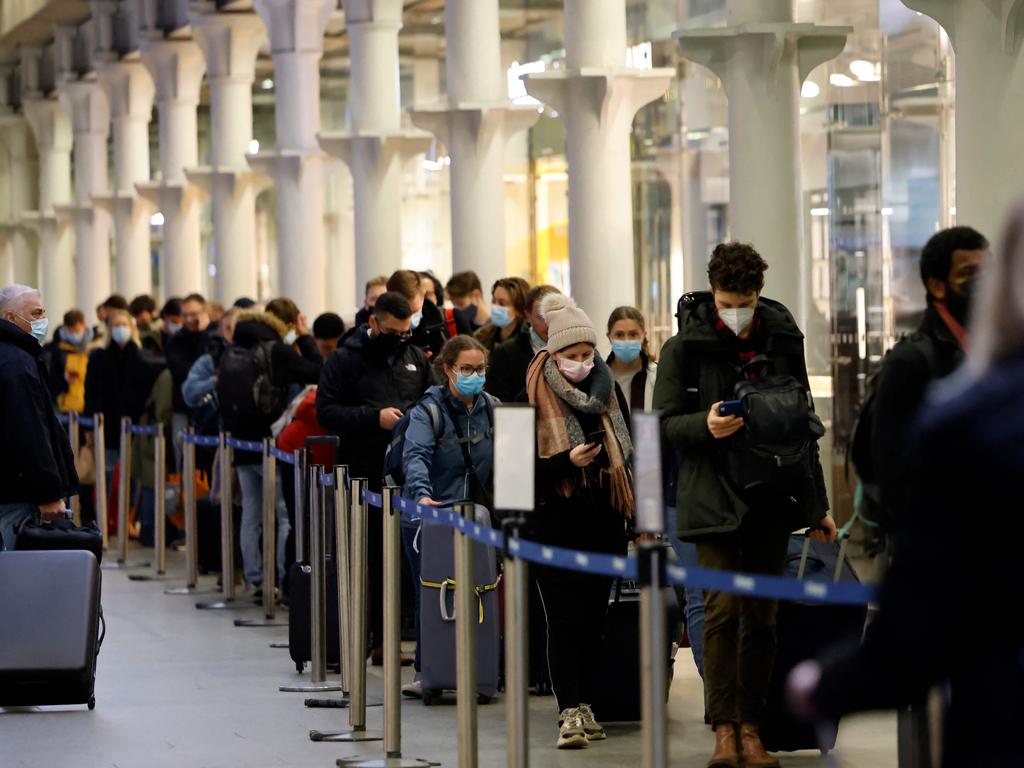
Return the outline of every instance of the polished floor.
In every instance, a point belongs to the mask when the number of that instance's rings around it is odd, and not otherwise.
[[[381,758],[380,743],[358,746],[310,742],[308,730],[347,728],[347,710],[306,709],[303,694],[278,692],[278,685],[301,681],[286,651],[269,647],[287,638],[286,628],[235,628],[235,617],[258,618],[258,609],[211,612],[194,609],[196,598],[163,595],[167,583],[129,581],[124,572],[104,571],[103,602],[109,630],[99,660],[96,708],[0,709],[0,767],[13,768],[269,768],[277,766],[334,766],[337,758],[358,755]],[[637,766],[641,750],[639,727],[609,728],[609,739],[578,752],[555,751],[554,703],[552,698],[531,698],[531,766]],[[680,651],[670,702],[671,766],[704,768],[712,745],[712,735],[703,725],[702,690],[688,651]],[[408,699],[402,705],[403,754],[408,757],[423,757],[447,766],[457,766],[455,707],[439,705],[428,708]],[[835,758],[841,768],[887,768],[895,765],[896,729],[893,715],[871,715],[844,721]],[[480,709],[480,767],[504,766],[504,707],[500,702]],[[817,766],[822,762],[816,752],[783,755],[783,766]],[[380,670],[370,668],[370,693],[380,695],[382,680]],[[381,728],[382,709],[368,709],[368,728]],[[182,570],[179,556],[172,558],[172,576]]]

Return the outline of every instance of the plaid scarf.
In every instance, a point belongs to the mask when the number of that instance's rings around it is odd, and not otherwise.
[[[600,469],[598,481],[603,488],[606,476],[609,482],[611,506],[630,520],[634,515],[635,503],[628,463],[632,453],[632,442],[615,392],[613,375],[602,359],[596,357],[591,394],[582,392],[563,377],[553,357],[544,350],[535,356],[527,375],[527,390],[530,404],[537,408],[537,446],[539,459],[547,459],[583,444],[587,441],[575,412],[598,415],[605,434],[603,448],[609,460],[609,467]],[[575,492],[578,482],[585,488],[588,482],[586,471],[566,479],[557,490],[567,499]]]

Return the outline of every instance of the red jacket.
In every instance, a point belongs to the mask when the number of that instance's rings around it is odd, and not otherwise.
[[[318,423],[316,413],[316,397],[317,391],[315,387],[308,392],[299,405],[292,420],[279,436],[277,440],[277,448],[290,453],[304,447],[306,438],[312,436],[322,436],[328,434]],[[333,467],[335,460],[333,448],[328,445],[318,445],[313,447],[313,460],[315,464],[321,464],[328,467]]]

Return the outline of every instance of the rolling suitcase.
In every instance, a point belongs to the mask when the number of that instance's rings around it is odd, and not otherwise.
[[[455,581],[454,541],[453,528],[424,519],[420,537],[421,553],[420,617],[421,653],[421,682],[424,704],[429,705],[439,697],[443,691],[456,689],[455,590],[461,587]],[[478,702],[488,704],[498,690],[500,653],[497,557],[494,549],[476,543],[474,547],[475,583],[479,613],[476,642]],[[485,507],[478,506],[477,521],[489,525],[490,517]]]
[[[771,751],[793,751],[818,748],[824,753],[835,748],[834,731],[831,743],[820,743],[814,725],[802,722],[791,715],[785,700],[785,685],[790,672],[800,662],[819,657],[833,647],[858,642],[862,635],[867,615],[867,606],[822,604],[784,601],[779,604],[777,620],[777,654],[766,700],[765,712],[761,725],[761,737],[766,748]],[[817,542],[800,535],[790,536],[786,575],[793,578],[799,577],[806,542],[808,546],[804,578],[817,581],[860,581],[837,543]]]
[[[306,663],[311,662],[311,569],[308,562],[298,562],[291,565],[288,572],[289,590],[288,630],[289,653],[296,666],[296,671],[302,672]],[[327,605],[326,622],[327,638],[326,659],[328,666],[339,666],[341,658],[339,636],[337,569],[336,561],[328,554],[326,573],[326,601]]]
[[[641,719],[641,685],[639,624],[640,620],[640,591],[634,585],[616,580],[611,593],[606,620],[601,667],[596,678],[601,683],[595,687],[594,699],[591,706],[599,722],[635,722]],[[667,682],[671,685],[674,662],[674,653],[682,637],[681,613],[673,590],[667,588],[664,592],[666,605],[667,646],[669,650]]]
[[[94,693],[97,655],[101,643],[100,572],[98,560],[88,551],[78,550],[15,552],[0,553],[0,706],[87,704],[90,710],[96,706]]]

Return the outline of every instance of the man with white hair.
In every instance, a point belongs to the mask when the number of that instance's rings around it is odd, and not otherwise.
[[[77,491],[78,481],[67,434],[58,420],[46,383],[47,374],[40,358],[48,327],[48,319],[38,290],[22,285],[10,285],[0,289],[0,549],[13,549],[18,526],[38,512],[43,519],[54,519],[64,514],[64,498]]]

